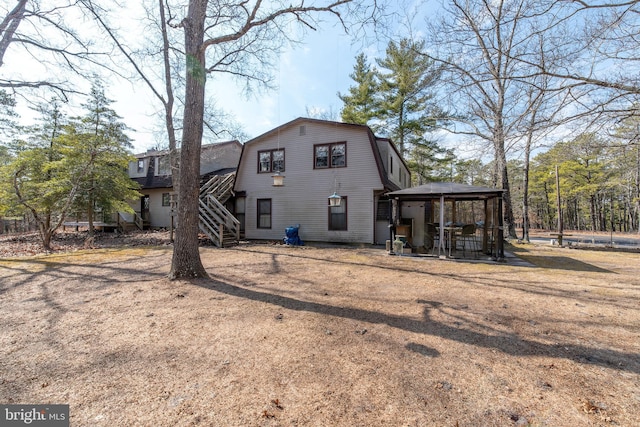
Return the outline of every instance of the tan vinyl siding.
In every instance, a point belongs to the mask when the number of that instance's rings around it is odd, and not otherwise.
[[[409,173],[397,152],[389,147],[389,141],[379,141],[379,144],[383,144],[386,146],[384,150],[381,150],[381,153],[384,152],[383,159],[386,159],[385,163],[385,167],[390,181],[402,188],[410,186],[409,179]],[[393,168],[389,167],[392,163]]]
[[[301,239],[310,241],[353,242],[374,243],[374,190],[383,190],[368,134],[366,128],[335,125],[310,121],[304,123],[306,135],[300,135],[300,126],[292,126],[281,130],[279,134],[271,135],[246,145],[236,180],[235,191],[246,191],[246,209],[245,236],[250,239],[283,239],[286,226],[300,224]],[[273,187],[271,174],[259,174],[257,170],[257,151],[284,148],[286,154],[284,187]],[[347,141],[347,167],[327,169],[314,169],[314,145],[341,141]],[[348,231],[328,231],[328,198],[335,190],[342,196],[348,196]],[[257,199],[272,198],[272,229],[257,229]]]
[[[201,147],[200,170],[201,175],[218,170],[237,167],[242,147],[237,141],[231,141],[229,142],[206,144]],[[153,162],[155,176],[171,175],[170,160],[169,153],[166,149],[162,151],[150,150],[145,153],[137,155],[137,159],[129,163],[129,177],[134,178],[146,177],[150,162]],[[143,159],[144,165],[144,170],[138,173],[138,161]]]
[[[204,146],[202,149],[200,164],[200,175],[214,171],[227,168],[236,168],[240,157],[241,147],[238,143],[221,143]]]
[[[135,178],[146,177],[150,159],[148,156],[147,158],[139,158],[134,161],[130,161],[128,170],[130,178]],[[138,161],[142,160],[144,164],[142,171],[138,172]]]
[[[150,204],[149,209],[150,215],[151,227],[156,228],[165,227],[169,228],[171,217],[170,218],[171,206],[162,206],[162,194],[171,191],[168,189],[158,189],[156,190],[149,190],[148,193],[150,196]]]
[[[170,206],[162,206],[162,193],[171,193],[171,189],[165,189],[150,189],[142,191],[142,194],[149,195],[149,202],[150,224],[151,228],[168,228],[170,225],[171,218],[170,214],[171,210]],[[141,207],[140,199],[137,199],[128,203],[139,215]]]
[[[381,158],[384,169],[387,174],[389,173],[389,155],[390,149],[389,144],[387,140],[383,140],[377,139],[376,144],[380,153]]]

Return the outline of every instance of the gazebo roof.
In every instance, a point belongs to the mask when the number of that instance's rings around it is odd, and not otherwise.
[[[411,187],[405,189],[387,193],[388,196],[392,198],[412,200],[439,198],[443,196],[447,198],[454,198],[458,200],[464,199],[471,200],[479,200],[497,197],[501,197],[504,190],[495,188],[475,186],[449,182],[434,182],[415,187]]]

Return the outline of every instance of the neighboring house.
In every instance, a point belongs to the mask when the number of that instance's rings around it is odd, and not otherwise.
[[[234,186],[236,200],[235,213],[248,239],[265,239],[282,240],[286,227],[300,224],[300,237],[305,241],[382,244],[389,238],[389,202],[382,194],[410,187],[411,177],[407,165],[390,139],[375,137],[370,128],[366,126],[304,118],[298,118],[249,141],[244,144]],[[336,192],[342,199],[339,207],[329,207],[328,197]],[[284,186],[274,186],[273,176],[276,172],[284,176]]]
[[[139,201],[132,202],[131,206],[144,222],[146,227],[157,228],[163,228],[171,226],[171,203],[173,195],[173,185],[168,150],[159,151],[150,150],[145,153],[136,154],[136,161],[129,164],[129,176],[141,186],[139,192],[143,194]],[[208,180],[215,175],[224,175],[235,172],[243,146],[236,140],[232,141],[202,145],[201,150],[201,157],[200,174],[203,181]]]

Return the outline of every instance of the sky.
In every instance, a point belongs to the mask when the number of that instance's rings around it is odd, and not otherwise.
[[[337,92],[346,93],[353,82],[349,76],[353,69],[356,55],[364,50],[372,64],[375,57],[383,55],[386,42],[365,45],[362,40],[353,41],[351,36],[345,34],[340,27],[327,25],[316,31],[309,31],[301,44],[288,48],[280,54],[278,67],[273,72],[275,89],[257,92],[248,98],[242,94],[241,84],[227,77],[218,75],[207,80],[207,91],[213,94],[217,101],[217,106],[232,116],[242,127],[249,140],[295,118],[308,115],[307,110],[325,112],[330,111],[338,117],[343,103],[337,96]],[[154,131],[162,130],[163,124],[157,113],[161,106],[142,82],[120,80],[106,86],[107,96],[116,102],[110,106],[122,117],[127,126],[133,129],[129,134],[133,140],[134,152],[138,153],[159,145]],[[26,56],[12,56],[8,51],[2,71],[12,71],[25,76],[27,71],[42,68],[41,64],[34,63],[34,58]],[[34,113],[27,108],[26,103],[18,99],[18,109],[25,125],[33,121]],[[231,139],[224,134],[221,139]],[[82,113],[78,110],[69,115]],[[206,143],[215,141],[202,140]]]
[[[288,49],[281,53],[278,68],[273,70],[275,88],[271,90],[263,90],[248,96],[243,95],[241,84],[227,76],[216,75],[207,80],[207,91],[215,96],[218,107],[231,114],[242,127],[249,138],[253,138],[295,118],[307,115],[307,111],[333,112],[337,114],[342,107],[342,101],[337,97],[337,92],[346,93],[353,82],[349,77],[355,63],[355,57],[360,51],[360,45],[352,45],[350,37],[341,33],[327,30],[309,34],[304,43]],[[110,94],[113,99],[118,99],[113,108],[137,131],[133,135],[136,152],[143,151],[155,144],[152,129],[159,127],[157,119],[153,118],[153,112],[158,106],[145,88],[138,85],[129,85],[125,83]]]

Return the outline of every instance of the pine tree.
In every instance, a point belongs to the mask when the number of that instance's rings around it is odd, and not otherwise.
[[[343,95],[338,92],[338,97],[345,103],[341,113],[342,122],[367,125],[372,118],[376,117],[377,111],[377,103],[376,96],[379,89],[379,85],[376,79],[376,73],[371,68],[363,52],[356,56],[356,62],[353,73],[349,75],[356,85],[349,87],[349,95]]]
[[[139,196],[128,176],[127,170],[128,164],[132,159],[128,149],[132,148],[129,137],[125,133],[127,128],[115,111],[109,107],[113,101],[107,98],[101,83],[97,80],[92,87],[88,102],[82,106],[88,111],[85,116],[77,118],[74,126],[67,129],[77,141],[78,154],[81,159],[81,164],[89,165],[73,206],[86,212],[89,225],[89,235],[93,235],[96,216],[96,210],[106,214],[111,214],[120,211],[132,211],[126,202]]]
[[[68,161],[71,157],[63,155],[63,147],[60,143],[59,136],[65,120],[59,109],[59,105],[56,101],[52,102],[39,108],[42,117],[41,124],[27,129],[31,136],[27,141],[20,141],[12,147],[13,158],[0,169],[0,179],[8,207],[15,214],[27,211],[34,219],[39,231],[43,247],[49,251],[51,239],[56,231],[61,225],[77,191],[78,183],[75,175],[71,174]]]
[[[0,137],[4,137],[12,133],[16,126],[15,120],[18,116],[14,109],[16,105],[15,98],[4,90],[0,90]],[[2,138],[2,142],[6,142],[3,138]]]
[[[424,41],[415,41],[408,39],[403,39],[398,43],[391,41],[388,45],[385,58],[376,60],[381,70],[378,75],[380,82],[380,113],[378,117],[381,122],[382,129],[386,129],[403,156],[409,154],[415,149],[419,149],[421,158],[425,156],[425,152],[437,152],[439,149],[435,143],[427,139],[427,134],[435,129],[438,119],[444,116],[434,101],[435,94],[434,87],[441,74],[440,68],[430,59],[422,53],[424,49]]]
[[[126,128],[115,112],[108,107],[110,102],[104,95],[104,89],[97,83],[92,90],[90,100],[85,106],[88,111],[87,116],[68,121],[60,109],[59,103],[55,100],[38,108],[42,117],[39,124],[27,129],[30,138],[15,145],[11,151],[13,157],[5,164],[0,166],[0,185],[6,205],[15,212],[28,212],[34,219],[38,227],[43,247],[50,251],[51,240],[73,207],[86,210],[92,224],[94,206],[106,211],[124,210],[133,211],[126,202],[139,196],[127,174],[127,167],[131,156],[125,149],[131,145],[124,132]]]

